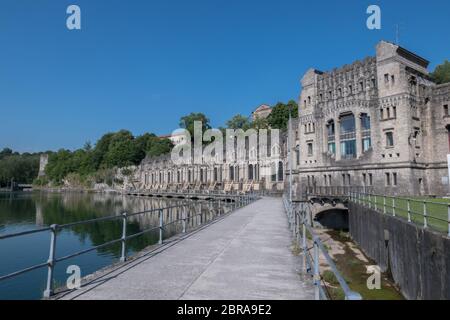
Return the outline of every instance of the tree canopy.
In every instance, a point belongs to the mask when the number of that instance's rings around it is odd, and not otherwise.
[[[286,104],[280,102],[276,104],[273,108],[271,113],[267,119],[269,124],[271,128],[276,129],[283,129],[287,128],[287,125],[289,117],[289,112],[291,112],[291,118],[298,118],[298,104],[293,100],[291,100]]]
[[[431,75],[434,80],[437,84],[449,83],[450,81],[450,61],[446,60],[441,64],[436,67],[434,71]]]
[[[83,178],[90,175],[101,176],[98,172],[117,167],[124,167],[132,165],[138,165],[147,155],[152,156],[157,156],[170,152],[173,146],[171,141],[167,138],[162,139],[151,133],[146,133],[135,138],[130,131],[123,130],[113,133],[107,133],[100,138],[94,148],[88,142],[84,148],[72,151],[62,149],[55,153],[50,153],[49,160],[46,170],[46,174],[49,179],[57,184],[70,174],[77,174]]]
[[[37,153],[25,153],[21,154],[17,152],[13,152],[10,148],[4,148],[0,153],[0,187],[4,187],[8,186],[11,182],[13,180],[18,183],[32,183],[33,179],[37,177],[39,169],[39,159],[40,155]]]
[[[192,140],[194,137],[194,122],[197,121],[201,121],[202,123],[202,133],[207,130],[211,128],[210,124],[210,120],[202,113],[190,113],[189,115],[183,116],[180,120],[179,126],[182,128],[186,129],[190,134]]]
[[[248,118],[240,114],[238,114],[234,116],[234,117],[227,121],[226,126],[227,124],[227,128],[238,130],[236,129],[248,130],[250,127],[251,129],[251,123]]]

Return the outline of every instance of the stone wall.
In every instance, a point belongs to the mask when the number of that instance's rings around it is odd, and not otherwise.
[[[400,288],[403,295],[408,299],[450,299],[450,239],[444,235],[407,222],[403,219],[386,215],[354,203],[349,203],[349,228],[351,236],[367,255],[378,263],[383,272],[390,272],[395,282]]]

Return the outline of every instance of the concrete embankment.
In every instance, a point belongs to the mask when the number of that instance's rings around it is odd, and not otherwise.
[[[450,299],[450,238],[441,233],[436,232],[408,222],[403,219],[383,214],[354,203],[349,203],[349,230],[351,236],[365,252],[368,256],[378,263],[383,272],[390,272],[395,282],[400,288],[403,295],[408,299]]]

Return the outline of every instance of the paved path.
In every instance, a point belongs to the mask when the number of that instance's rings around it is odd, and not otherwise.
[[[291,240],[281,198],[264,198],[202,229],[187,236],[182,240],[169,243],[151,256],[142,257],[122,267],[63,297],[63,299],[234,299],[242,300],[253,299],[313,299],[313,289],[311,284],[303,282],[299,276],[300,264],[297,258],[290,251]]]

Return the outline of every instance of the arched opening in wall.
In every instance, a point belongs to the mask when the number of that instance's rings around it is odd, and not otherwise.
[[[278,163],[278,181],[284,181],[284,176],[283,163],[284,162],[280,161]]]
[[[218,170],[216,166],[214,169],[213,178],[215,183],[216,182],[218,181]]]
[[[162,183],[162,172],[159,172],[159,183]]]
[[[352,159],[356,158],[357,153],[356,152],[356,131],[355,118],[353,113],[345,113],[340,116],[340,147],[341,157],[344,159]]]
[[[171,172],[169,172],[168,171],[167,176],[168,183],[171,183]]]
[[[329,209],[321,211],[315,214],[314,220],[318,223],[323,227],[329,229],[344,231],[349,231],[349,213],[347,208],[329,208]]]
[[[180,171],[177,171],[177,183],[180,183],[181,181],[180,175]]]
[[[250,164],[248,166],[248,180],[251,181],[254,179],[253,174],[253,166],[254,165]]]
[[[200,170],[200,182],[204,182],[204,170],[202,167]]]
[[[191,170],[188,170],[188,182],[191,183],[192,181],[192,174]]]

